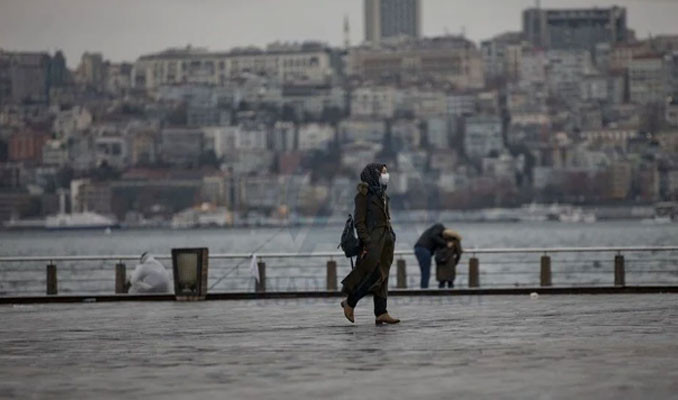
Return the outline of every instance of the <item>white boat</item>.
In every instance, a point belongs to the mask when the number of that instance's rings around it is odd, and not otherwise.
[[[51,230],[80,229],[103,229],[108,232],[112,228],[118,228],[119,226],[115,221],[105,216],[91,212],[69,214],[62,213],[46,217],[45,219],[32,219],[12,220],[8,221],[3,224],[4,228],[14,230],[44,229]]]
[[[59,190],[59,211],[57,214],[48,216],[44,219],[29,219],[19,220],[13,219],[3,224],[4,227],[10,229],[41,229],[54,230],[77,229],[104,229],[119,228],[119,224],[114,220],[103,215],[88,211],[73,213],[66,213],[66,192],[63,190]]]
[[[573,208],[559,214],[559,222],[572,223],[594,223],[597,219],[595,215],[596,214],[584,212],[581,208]]]
[[[585,213],[583,217],[583,222],[588,223],[595,223],[597,220],[597,218],[595,214],[593,213]]]
[[[9,229],[17,230],[40,229],[45,229],[45,219],[11,219],[3,223],[4,228]]]
[[[548,215],[549,211],[547,206],[539,204],[533,202],[528,205],[523,205],[520,210],[519,215],[520,221],[527,222],[542,222],[548,220]]]
[[[202,205],[184,210],[174,215],[171,224],[172,228],[177,229],[182,229],[202,227],[223,227],[233,225],[233,219],[231,213],[227,208],[214,206],[204,202]]]
[[[79,213],[62,213],[46,217],[44,227],[49,230],[74,229],[97,229],[116,228],[120,226],[112,219],[102,215],[92,212],[83,212]]]
[[[673,222],[672,218],[668,216],[654,216],[653,218],[649,218],[645,219],[642,220],[641,223],[646,224],[661,225],[665,224],[669,224]]]

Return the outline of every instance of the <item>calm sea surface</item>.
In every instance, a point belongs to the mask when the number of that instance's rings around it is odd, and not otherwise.
[[[140,254],[145,251],[166,257],[174,247],[207,247],[211,253],[247,253],[336,251],[342,225],[273,228],[204,229],[194,230],[115,230],[109,234],[103,231],[14,232],[0,231],[0,256]],[[652,225],[634,221],[612,221],[589,224],[570,224],[555,222],[523,223],[450,223],[445,225],[461,233],[466,254],[458,267],[457,286],[465,287],[468,258],[473,248],[502,247],[640,246],[678,245],[678,224]],[[608,284],[613,282],[613,253],[580,253],[576,254],[553,254],[553,285]],[[539,254],[519,255],[480,255],[481,286],[525,286],[539,284]],[[271,290],[308,290],[325,288],[325,259],[272,259],[263,259],[267,264],[267,283]],[[114,288],[113,262],[70,262],[59,265],[59,293],[91,292],[110,293]],[[627,284],[678,284],[678,252],[637,253],[626,253]],[[44,263],[0,263],[0,294],[44,293],[45,277]],[[210,264],[210,283],[214,291],[251,290],[253,283],[248,268],[249,260],[213,260]],[[430,224],[394,224],[397,235],[397,250],[410,250],[418,237]],[[409,288],[419,285],[419,268],[413,257],[406,255]],[[340,278],[350,270],[348,259],[337,259]],[[129,274],[134,265],[128,263]]]

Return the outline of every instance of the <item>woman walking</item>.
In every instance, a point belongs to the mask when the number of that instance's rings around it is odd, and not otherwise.
[[[385,164],[372,163],[367,165],[362,171],[355,198],[355,227],[362,246],[362,253],[358,258],[357,265],[342,282],[343,286],[342,291],[349,296],[341,304],[345,316],[350,322],[354,322],[354,309],[360,299],[369,293],[373,293],[375,321],[376,325],[385,324],[394,324],[401,321],[390,316],[387,311],[388,280],[389,272],[393,259],[395,236],[390,223],[389,198],[386,193],[389,176],[387,168]]]

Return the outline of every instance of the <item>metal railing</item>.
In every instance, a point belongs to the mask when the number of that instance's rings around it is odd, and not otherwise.
[[[678,284],[678,246],[600,246],[594,247],[494,248],[467,248],[457,268],[456,287],[485,288],[499,287],[560,286],[586,286],[596,285],[625,286],[630,276],[634,285]],[[124,281],[127,275],[127,262],[140,260],[138,255],[75,255],[71,256],[12,256],[0,257],[0,295],[8,295],[46,293],[52,295],[60,293],[124,293]],[[271,291],[337,290],[338,286],[337,276],[350,269],[349,262],[339,251],[302,253],[256,253],[261,281],[255,282],[249,271],[247,260],[251,259],[252,253],[210,253],[210,290],[218,292]],[[420,272],[412,250],[396,250],[394,256],[390,287],[405,289],[419,286]],[[157,259],[165,261],[172,258],[168,255],[156,255]],[[316,259],[326,259],[324,268]],[[111,274],[111,264],[115,264],[115,273]],[[435,264],[431,272],[435,281]],[[61,274],[57,280],[57,265]]]
[[[505,254],[518,253],[522,254],[533,253],[563,253],[604,252],[643,252],[666,251],[678,251],[678,246],[603,246],[599,247],[554,247],[532,248],[464,248],[465,254]],[[71,256],[6,256],[0,257],[0,263],[15,262],[50,261],[96,261],[100,260],[119,261],[139,260],[140,255],[73,255]],[[255,253],[260,258],[345,258],[344,253],[337,251],[326,251],[324,252],[303,252],[295,253],[287,252]],[[209,259],[235,259],[250,258],[254,253],[214,253],[209,255]],[[414,250],[394,250],[394,256],[414,255]],[[169,260],[172,256],[166,255],[153,255],[154,258]]]

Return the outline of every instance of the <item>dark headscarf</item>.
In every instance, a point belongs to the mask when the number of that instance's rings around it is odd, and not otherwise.
[[[379,163],[369,163],[363,170],[360,175],[361,181],[366,183],[369,187],[369,191],[379,196],[379,197],[383,197],[384,193],[386,189],[386,186],[380,184],[380,180],[381,170],[387,165]]]

